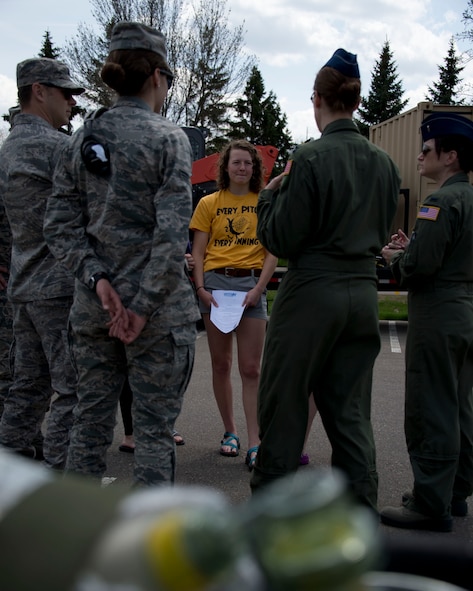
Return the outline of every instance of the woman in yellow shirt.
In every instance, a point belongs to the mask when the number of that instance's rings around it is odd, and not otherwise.
[[[257,420],[257,394],[260,371],[260,363],[267,323],[266,286],[273,273],[277,263],[277,258],[267,252],[256,237],[257,219],[256,209],[258,194],[263,182],[263,166],[261,157],[255,147],[245,140],[236,140],[229,143],[220,155],[217,179],[218,191],[200,199],[189,226],[194,233],[192,254],[195,262],[193,274],[201,311],[207,333],[212,365],[212,377],[214,393],[224,426],[224,434],[219,452],[225,456],[235,457],[239,455],[240,442],[233,412],[233,393],[231,379],[233,332],[223,333],[210,321],[210,307],[217,304],[212,294],[215,289],[245,291],[244,310],[240,323],[235,330],[238,353],[238,363],[242,386],[242,393],[248,439],[247,463],[249,470],[253,468],[259,444],[259,430]]]

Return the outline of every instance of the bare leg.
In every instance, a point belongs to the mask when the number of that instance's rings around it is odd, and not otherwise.
[[[233,407],[233,396],[231,380],[232,354],[233,333],[226,334],[221,332],[210,320],[209,314],[202,314],[207,334],[212,367],[212,378],[214,394],[217,404],[224,426],[225,432],[231,433],[237,436],[237,430],[234,418]],[[223,445],[220,451],[230,454],[232,453],[232,447]]]
[[[253,318],[242,318],[241,322],[236,331],[238,350],[238,358],[239,370],[242,382],[242,396],[247,428],[248,444],[249,449],[259,445],[259,429],[257,419],[257,397],[260,372],[260,365],[266,330],[266,320]]]

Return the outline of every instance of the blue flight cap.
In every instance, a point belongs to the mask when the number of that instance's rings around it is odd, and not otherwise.
[[[356,55],[348,52],[339,47],[325,65],[324,67],[330,67],[337,70],[347,77],[360,78],[360,74]]]
[[[463,136],[473,142],[473,121],[465,117],[455,113],[443,112],[435,112],[428,116],[421,125],[421,132],[423,141],[438,137],[449,135],[458,135]]]

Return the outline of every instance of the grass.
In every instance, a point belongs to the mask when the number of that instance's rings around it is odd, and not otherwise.
[[[278,290],[274,290],[270,289],[272,290],[267,290],[266,295],[267,302],[268,314],[271,314],[272,305],[276,295],[277,291]]]
[[[407,296],[394,293],[384,293],[378,295],[379,315],[380,320],[408,320],[407,309]],[[277,293],[277,290],[267,290],[268,313],[271,314],[272,305]]]
[[[379,316],[380,320],[408,320],[407,305],[407,296],[393,293],[387,294],[379,294],[378,298],[379,310]]]

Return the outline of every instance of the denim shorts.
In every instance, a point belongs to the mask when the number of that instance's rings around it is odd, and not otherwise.
[[[258,278],[253,276],[243,277],[232,277],[218,274],[213,271],[204,272],[204,286],[207,291],[211,292],[214,290],[224,290],[243,291],[247,292],[254,288],[258,281]],[[246,307],[242,317],[251,318],[255,318],[267,320],[267,311],[266,290],[264,290],[259,302],[256,306]],[[210,309],[199,300],[200,313],[210,313]]]

